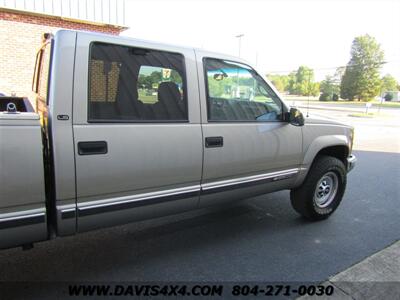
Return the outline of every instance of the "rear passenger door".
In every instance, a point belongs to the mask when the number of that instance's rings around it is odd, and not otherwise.
[[[203,134],[205,140],[201,205],[208,205],[223,201],[228,201],[289,187],[298,171],[302,146],[302,137],[301,128],[289,124],[283,120],[283,116],[287,109],[274,91],[254,69],[244,63],[219,57],[208,57],[206,53],[196,51],[200,81],[201,98],[204,105],[202,109]]]
[[[196,66],[194,62],[194,52],[189,50],[178,51],[171,47],[141,42],[124,41],[121,46],[121,38],[103,37],[93,40],[92,36],[79,33],[78,37],[75,67],[74,112],[73,130],[75,145],[76,171],[76,186],[78,217],[78,230],[80,231],[192,209],[197,206],[199,195],[202,164],[202,139],[199,121],[199,102],[197,86]]]

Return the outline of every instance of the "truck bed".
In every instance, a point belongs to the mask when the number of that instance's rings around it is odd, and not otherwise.
[[[36,113],[12,113],[0,112],[0,249],[47,239],[45,191],[43,159],[43,150],[41,128],[39,117]]]

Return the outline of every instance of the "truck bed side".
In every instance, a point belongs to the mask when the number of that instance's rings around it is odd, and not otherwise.
[[[46,213],[42,138],[40,121],[38,115],[33,113],[21,113],[13,114],[0,112],[0,249],[26,244],[47,239]]]

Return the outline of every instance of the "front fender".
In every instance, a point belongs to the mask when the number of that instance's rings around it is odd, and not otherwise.
[[[305,152],[304,158],[302,164],[304,166],[310,166],[314,160],[316,156],[322,149],[334,146],[344,146],[348,147],[349,143],[349,138],[345,135],[330,135],[326,136],[320,136],[314,139],[308,147]]]
[[[302,184],[307,175],[310,168],[315,158],[322,150],[330,147],[339,146],[344,146],[348,148],[351,142],[350,140],[349,129],[345,127],[332,126],[331,128],[314,128],[310,129],[306,128],[303,132],[303,159],[300,167],[300,171],[295,183],[295,188]],[[335,132],[326,132],[329,131],[337,131]],[[325,127],[331,127],[329,126],[322,126]]]

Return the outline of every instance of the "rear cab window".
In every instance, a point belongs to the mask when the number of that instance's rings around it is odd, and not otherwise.
[[[35,94],[36,98],[36,105],[35,110],[40,116],[41,121],[42,125],[47,123],[47,115],[48,95],[50,83],[50,72],[52,51],[53,39],[46,41],[38,51],[36,55],[35,67],[34,72],[32,84],[32,90]]]
[[[89,66],[89,84],[88,97],[89,101],[88,118],[89,122],[188,122],[186,83],[184,58],[181,54],[163,51],[100,43],[91,43]]]

